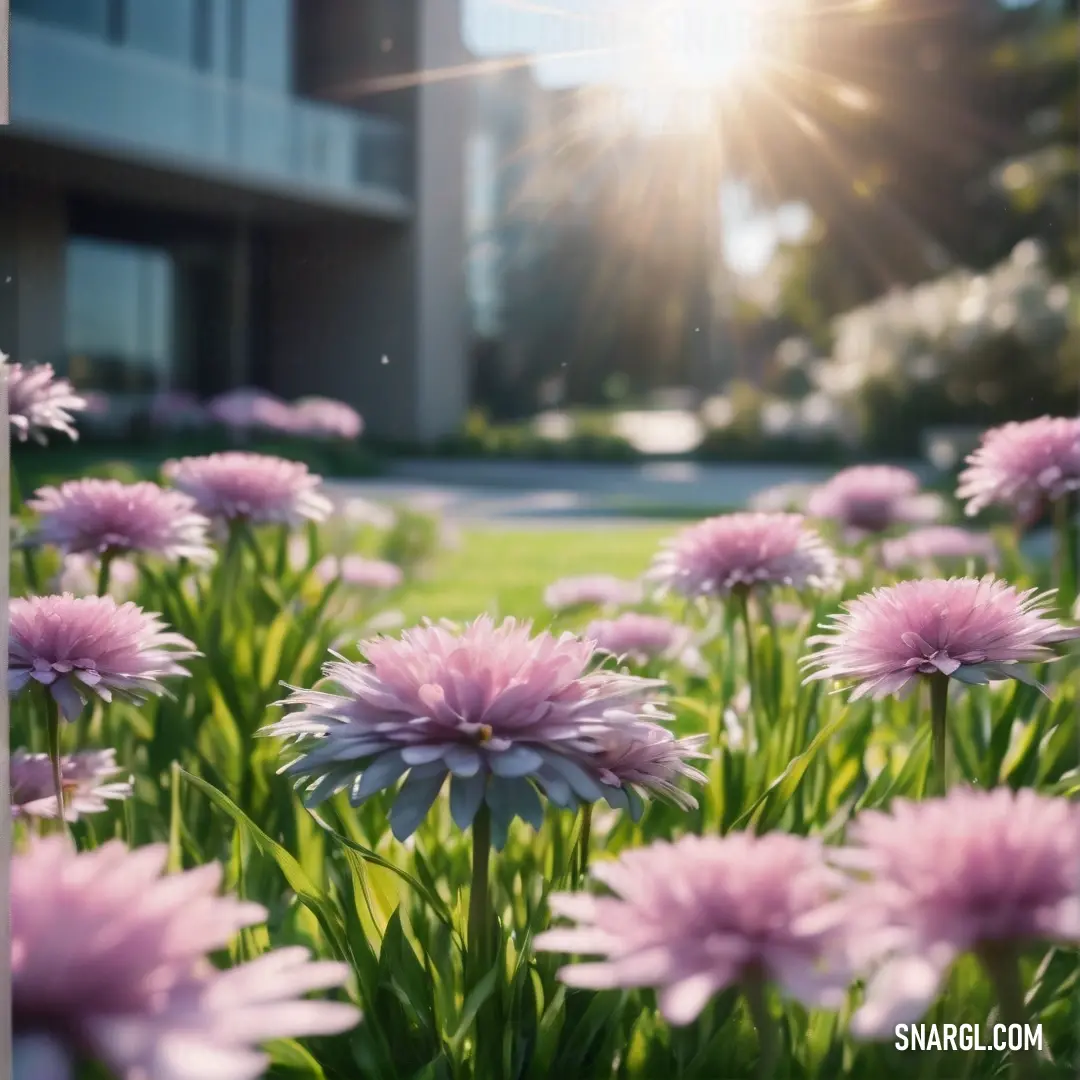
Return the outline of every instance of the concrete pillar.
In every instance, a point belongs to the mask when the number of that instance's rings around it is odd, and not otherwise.
[[[66,204],[61,192],[42,187],[33,188],[9,177],[0,186],[0,349],[18,362],[61,362],[64,358],[67,221]]]
[[[268,239],[267,308],[272,325],[266,362],[270,386],[280,394],[318,393],[346,399],[363,413],[370,433],[386,438],[426,442],[458,429],[465,413],[468,393],[464,146],[467,122],[468,85],[465,79],[440,77],[440,72],[466,62],[460,35],[460,0],[305,0],[298,29],[298,85],[301,92],[384,115],[404,124],[411,151],[410,188],[415,210],[410,222],[395,225],[344,221],[323,227],[281,228]]]
[[[451,432],[459,425],[465,412],[469,385],[465,213],[465,145],[468,126],[469,83],[458,77],[424,82],[417,91],[415,131],[416,159],[415,192],[416,295],[417,325],[416,361],[418,372],[418,430],[421,438]],[[465,58],[460,36],[461,13],[459,0],[419,0],[420,22],[417,35],[418,71],[435,72],[460,65]]]

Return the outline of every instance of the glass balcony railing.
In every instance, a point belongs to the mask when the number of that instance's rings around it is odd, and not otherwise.
[[[10,37],[11,126],[47,136],[66,137],[104,149],[151,157],[160,163],[226,173],[232,182],[276,185],[310,198],[348,199],[388,208],[407,207],[407,134],[397,123],[338,107],[274,94],[165,62],[155,57],[12,15]]]

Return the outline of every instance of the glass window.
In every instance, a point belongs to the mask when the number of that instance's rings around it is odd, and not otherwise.
[[[12,14],[25,16],[103,38],[107,36],[109,27],[109,0],[11,0],[10,9]]]
[[[124,34],[125,44],[189,65],[194,62],[195,42],[195,0],[127,0],[124,15]]]
[[[284,93],[290,91],[292,82],[291,60],[293,28],[291,0],[234,0],[241,7],[240,22],[242,39],[241,60],[241,77],[244,82]]]
[[[199,0],[200,6],[198,18],[205,20],[204,32],[206,36],[204,67],[217,76],[226,77],[232,74],[232,34],[233,18],[231,9],[235,0]]]
[[[171,257],[163,250],[79,237],[69,241],[66,270],[66,346],[69,374],[77,386],[121,393],[149,393],[171,383],[173,345],[173,269]]]

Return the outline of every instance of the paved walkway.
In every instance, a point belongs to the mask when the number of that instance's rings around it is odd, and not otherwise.
[[[437,511],[452,522],[521,528],[569,528],[610,527],[614,516],[620,525],[653,524],[667,512],[677,518],[744,506],[751,496],[780,483],[818,483],[832,474],[833,468],[763,464],[740,465],[661,462],[627,465],[494,461],[412,460],[393,463],[385,476],[374,480],[337,482],[329,486],[343,497],[356,496]]]
[[[619,528],[655,526],[663,521],[665,507],[673,517],[684,518],[744,506],[750,497],[780,483],[819,483],[836,471],[829,467],[758,464],[735,465],[670,462],[624,465],[498,461],[409,460],[392,464],[384,476],[374,480],[333,482],[326,485],[337,498],[359,497],[436,512],[452,525],[512,529],[609,529],[617,522]],[[1023,546],[1030,558],[1049,559],[1053,543],[1050,529],[1041,529],[1028,535]],[[925,464],[904,463],[928,480],[934,471]]]

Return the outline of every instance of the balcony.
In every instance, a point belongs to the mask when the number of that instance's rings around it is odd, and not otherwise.
[[[331,105],[270,93],[229,80],[185,69],[152,56],[12,15],[10,22],[10,91],[12,132],[238,185],[316,203],[325,203],[388,217],[401,217],[409,211],[406,131],[393,122]]]

